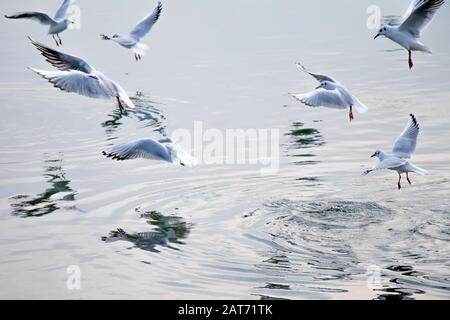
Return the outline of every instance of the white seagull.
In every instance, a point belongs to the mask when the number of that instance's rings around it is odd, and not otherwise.
[[[317,87],[316,90],[305,94],[294,94],[292,96],[304,104],[311,107],[325,107],[339,109],[345,109],[349,108],[349,117],[351,122],[354,118],[353,111],[353,107],[360,113],[364,113],[368,111],[368,108],[363,104],[354,96],[341,84],[331,77],[325,75],[309,72],[304,66],[299,63],[295,64],[303,71],[310,75],[320,82],[320,86]]]
[[[420,175],[425,175],[427,171],[414,165],[410,160],[416,149],[418,135],[419,133],[419,125],[414,115],[412,113],[405,129],[396,141],[391,153],[386,153],[382,151],[377,151],[371,156],[379,158],[379,162],[378,166],[370,170],[365,171],[362,175],[367,175],[372,172],[386,169],[395,171],[399,174],[398,189],[401,190],[401,174],[406,173],[407,181],[412,184],[408,173],[416,173]]]
[[[52,36],[55,41],[57,46],[62,45],[62,41],[59,35],[61,33],[67,29],[69,25],[75,23],[69,19],[69,13],[68,11],[70,7],[76,0],[64,0],[61,6],[53,19],[45,13],[37,12],[21,12],[10,15],[5,15],[6,18],[11,19],[31,19],[41,23],[41,24],[49,26],[48,34],[52,35]],[[58,39],[55,38],[55,34],[56,35]]]
[[[412,59],[412,51],[419,51],[428,53],[432,53],[431,49],[426,46],[419,41],[422,32],[431,22],[435,14],[438,10],[445,2],[444,0],[413,0],[402,19],[404,21],[399,25],[395,25],[395,23],[383,25],[374,39],[376,39],[380,36],[384,36],[395,42],[407,50],[409,55],[408,60],[410,70],[414,66]]]
[[[140,60],[146,53],[148,46],[142,43],[143,38],[148,34],[154,25],[158,20],[161,14],[162,10],[162,3],[160,1],[158,5],[154,11],[142,19],[129,34],[123,35],[116,34],[111,37],[105,35],[101,35],[103,40],[111,40],[128,49],[132,50],[135,56],[136,61]]]
[[[116,98],[122,113],[124,110],[121,100],[130,108],[135,108],[134,104],[121,86],[117,83],[110,79],[83,60],[77,57],[59,52],[34,41],[30,38],[32,43],[41,53],[45,58],[45,60],[61,71],[44,71],[32,68],[30,69],[47,80],[57,88],[64,91],[81,95],[93,98],[100,98],[105,99]]]
[[[103,152],[104,155],[115,160],[121,161],[135,159],[146,159],[163,161],[184,166],[193,166],[195,163],[195,159],[186,152],[171,139],[170,138],[166,138],[157,141],[152,139],[139,139],[126,144],[120,145],[115,147],[109,152]]]

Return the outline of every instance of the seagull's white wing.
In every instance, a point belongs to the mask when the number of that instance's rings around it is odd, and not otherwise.
[[[73,70],[69,71],[44,71],[31,68],[30,69],[47,80],[60,90],[73,93],[93,98],[111,98],[117,95],[113,87],[102,82],[102,80],[91,75],[78,71]]]
[[[365,171],[362,175],[367,175],[374,171],[377,171],[389,169],[394,169],[406,164],[408,160],[398,158],[396,157],[392,157],[386,159],[382,161],[374,168],[370,170]]]
[[[408,16],[398,29],[402,31],[408,32],[417,38],[420,37],[422,31],[429,25],[433,18],[435,14],[438,10],[445,2],[444,0],[414,0],[410,7],[414,9],[408,9],[407,14],[410,10],[410,14]]]
[[[310,75],[320,82],[327,81],[337,83],[339,82],[335,80],[335,79],[329,76],[320,74],[314,73],[309,72],[301,63],[296,63],[297,66],[304,72]]]
[[[338,90],[326,90],[321,88],[306,94],[294,95],[292,96],[304,104],[311,107],[324,107],[340,109],[344,109],[349,107],[345,102],[342,96]]]
[[[415,116],[411,114],[408,122],[405,129],[400,136],[396,141],[392,152],[396,156],[400,158],[410,158],[413,153],[415,152],[420,128]]]
[[[48,62],[60,70],[64,71],[75,70],[87,73],[91,73],[94,69],[94,68],[90,66],[87,62],[77,57],[62,53],[52,49],[42,44],[36,42],[29,38],[32,43],[41,53],[45,57],[47,62]]]
[[[139,139],[126,144],[120,145],[115,147],[109,152],[103,152],[104,155],[115,160],[128,160],[141,158],[145,159],[166,161],[171,163],[171,157],[167,149],[164,145],[159,142],[152,139]]]
[[[153,26],[158,20],[161,14],[162,10],[162,4],[163,3],[159,2],[157,7],[153,12],[148,15],[136,25],[136,27],[131,31],[130,36],[139,41],[140,40],[151,30]]]
[[[56,21],[55,21],[46,14],[45,13],[37,12],[21,12],[11,15],[5,15],[6,18],[11,19],[30,19],[38,22],[44,25],[49,25],[56,24]]]
[[[58,21],[62,21],[68,18],[68,10],[71,5],[76,1],[74,0],[64,0],[61,6],[58,10],[55,16],[54,20]]]

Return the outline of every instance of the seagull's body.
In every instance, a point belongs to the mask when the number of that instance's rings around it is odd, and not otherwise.
[[[379,158],[379,164],[374,168],[365,172],[364,171],[364,176],[372,172],[386,169],[395,171],[399,174],[398,187],[401,190],[401,175],[406,173],[407,181],[411,184],[409,173],[416,173],[420,175],[425,175],[427,171],[414,165],[410,160],[416,149],[418,136],[420,128],[415,116],[411,114],[405,129],[396,141],[391,153],[387,153],[382,151],[377,151],[371,156]]]
[[[305,67],[299,63],[296,64],[300,69],[313,77],[320,82],[320,86],[315,89],[317,90],[304,94],[294,94],[293,96],[298,100],[304,104],[311,107],[325,107],[339,109],[349,109],[350,122],[354,119],[353,110],[354,107],[359,113],[365,113],[369,109],[363,104],[342,85],[332,77],[307,71]]]
[[[134,104],[129,98],[127,94],[119,84],[110,79],[83,60],[77,57],[65,54],[49,48],[30,39],[33,45],[37,48],[50,64],[60,70],[58,71],[46,71],[30,68],[33,71],[47,80],[60,90],[77,94],[93,98],[101,98],[105,99],[116,98],[122,112],[124,110],[121,100],[130,108],[135,108]]]
[[[148,49],[147,45],[142,43],[143,38],[148,34],[154,25],[158,20],[161,14],[162,10],[162,4],[163,3],[159,2],[155,10],[142,19],[129,34],[122,35],[116,34],[110,37],[105,35],[101,35],[103,40],[109,40],[113,41],[126,48],[132,50],[135,56],[136,61],[141,60],[142,56],[145,55]]]
[[[136,159],[145,159],[163,161],[184,166],[192,166],[194,163],[193,158],[183,150],[169,138],[160,140],[148,139],[140,139],[115,147],[109,152],[103,152],[103,154],[109,158],[120,161]]]
[[[57,46],[62,45],[62,41],[59,34],[66,30],[73,21],[69,21],[69,13],[68,11],[70,7],[76,0],[64,0],[61,6],[53,19],[45,13],[39,12],[21,12],[10,15],[5,15],[6,18],[11,19],[31,19],[41,23],[41,24],[49,26],[48,34],[52,36],[55,41]],[[55,34],[56,35],[58,39],[55,38]]]
[[[409,56],[408,59],[409,68],[413,68],[412,53],[414,51],[420,51],[432,54],[432,50],[419,41],[422,32],[431,22],[434,16],[439,9],[445,2],[444,0],[412,0],[410,6],[404,16],[403,15],[402,23],[398,25],[390,24],[383,25],[375,37],[375,39],[380,36],[384,36],[395,42],[408,51]]]

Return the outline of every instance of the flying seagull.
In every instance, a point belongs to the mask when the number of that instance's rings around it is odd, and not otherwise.
[[[304,66],[299,63],[296,64],[301,70],[315,78],[321,84],[315,89],[317,90],[304,94],[294,94],[292,96],[304,104],[311,107],[325,107],[337,109],[345,109],[349,108],[349,116],[351,122],[354,119],[353,110],[354,107],[359,113],[364,113],[368,111],[368,108],[363,104],[354,96],[341,84],[336,80],[329,76],[309,72]]]
[[[395,42],[407,50],[409,55],[408,60],[409,67],[411,70],[413,66],[412,55],[412,51],[419,51],[428,53],[432,53],[431,49],[426,46],[419,41],[422,32],[431,22],[434,16],[439,9],[445,2],[444,0],[413,0],[402,19],[403,20],[401,24],[389,23],[382,26],[374,39],[376,39],[380,36],[384,36]]]
[[[101,35],[103,40],[111,40],[128,49],[132,50],[134,54],[136,61],[141,60],[146,53],[149,47],[142,42],[143,38],[148,34],[154,25],[158,20],[161,14],[162,10],[162,4],[163,3],[159,2],[155,10],[141,20],[130,33],[125,35],[115,34],[110,37],[105,35]]]
[[[103,155],[116,160],[121,161],[135,159],[145,159],[163,161],[184,166],[193,166],[195,162],[193,157],[188,154],[170,138],[166,138],[158,141],[151,139],[139,139],[126,144],[120,145],[115,147],[109,152],[103,152]]]
[[[52,35],[53,38],[57,46],[62,45],[62,41],[59,35],[61,33],[67,29],[69,25],[75,23],[69,19],[69,14],[68,10],[75,0],[64,0],[61,6],[53,19],[45,13],[37,12],[20,12],[10,15],[5,15],[6,18],[11,19],[31,19],[41,23],[41,24],[49,26],[48,34]],[[55,38],[55,34],[56,35],[58,39]]]
[[[407,180],[410,185],[412,183],[408,173],[416,173],[420,175],[425,175],[427,171],[414,165],[410,160],[416,149],[418,134],[419,136],[419,125],[414,115],[412,113],[405,129],[396,141],[391,153],[386,153],[382,151],[377,151],[371,156],[378,158],[380,162],[375,168],[365,171],[362,175],[367,175],[372,172],[386,169],[395,171],[399,174],[398,187],[399,191],[402,188],[401,183],[401,174],[406,173]]]
[[[129,108],[135,108],[134,104],[121,86],[90,65],[85,61],[77,57],[66,54],[56,51],[36,42],[29,38],[33,45],[37,48],[50,64],[60,71],[44,71],[32,68],[30,69],[47,80],[57,88],[63,91],[74,93],[93,98],[101,98],[105,99],[116,98],[122,113],[125,110],[122,104],[121,99]]]

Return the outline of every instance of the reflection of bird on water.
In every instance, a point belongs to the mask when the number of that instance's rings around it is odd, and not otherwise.
[[[46,160],[46,166],[44,176],[51,186],[43,192],[33,197],[26,195],[20,195],[10,198],[10,204],[12,208],[12,214],[25,217],[40,217],[52,213],[61,208],[61,202],[67,202],[74,201],[77,193],[70,186],[70,180],[66,179],[62,159]]]
[[[137,92],[135,97],[132,99],[137,108],[133,109],[128,109],[123,113],[118,110],[114,110],[112,114],[109,115],[110,119],[102,123],[101,126],[106,129],[106,134],[109,136],[113,135],[123,124],[122,120],[127,119],[136,119],[140,123],[142,128],[153,128],[155,132],[157,132],[164,136],[166,135],[164,122],[166,118],[160,109],[154,106],[157,103],[151,100],[143,92]]]
[[[187,238],[190,232],[192,225],[184,221],[181,217],[175,216],[166,216],[156,211],[152,211],[141,215],[141,218],[146,220],[146,223],[154,227],[154,231],[151,231],[139,233],[128,233],[122,229],[112,230],[108,236],[102,238],[102,240],[106,242],[121,241],[127,241],[133,243],[135,247],[147,251],[158,253],[157,246],[169,248],[174,250],[178,250],[173,244],[181,245],[185,244],[182,240]]]

